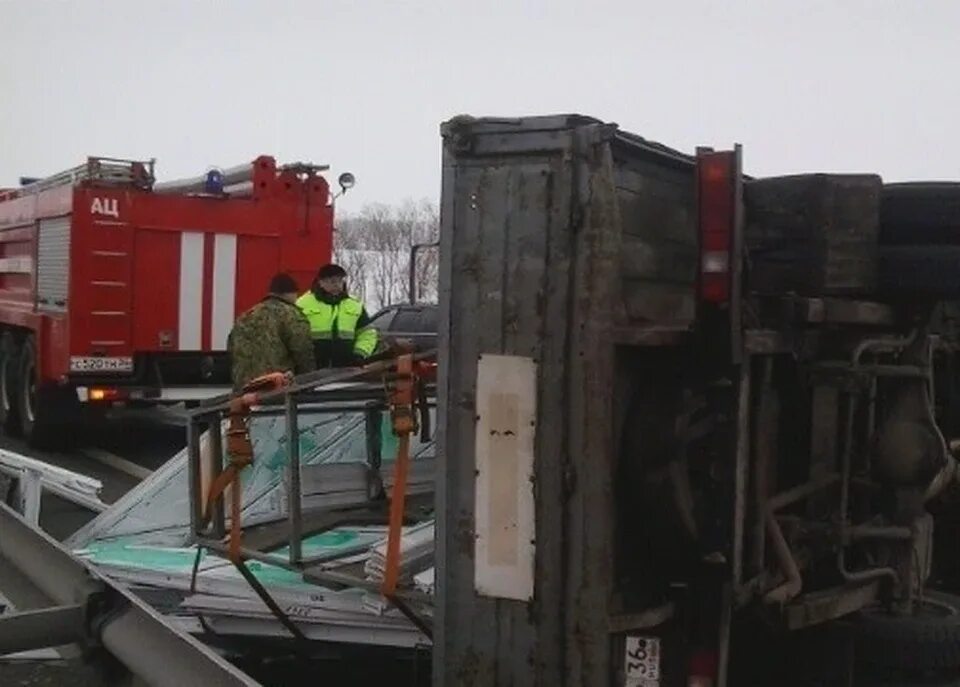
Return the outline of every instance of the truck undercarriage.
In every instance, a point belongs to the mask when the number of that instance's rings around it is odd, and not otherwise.
[[[931,322],[905,322],[898,328],[896,310],[876,303],[828,302],[793,298],[790,306],[816,316],[817,322],[799,322],[792,342],[770,328],[745,331],[745,361],[741,379],[703,377],[701,370],[686,368],[690,355],[648,351],[626,355],[634,392],[624,407],[620,468],[616,482],[621,522],[619,580],[635,596],[634,607],[680,600],[696,605],[702,600],[675,591],[706,583],[714,599],[721,591],[722,572],[731,553],[741,561],[729,582],[732,605],[755,617],[758,626],[794,631],[832,621],[869,607],[882,606],[885,614],[862,612],[852,626],[861,662],[881,670],[956,670],[957,624],[936,616],[958,612],[957,599],[925,591],[933,570],[956,569],[954,548],[934,549],[932,509],[945,509],[957,486],[956,463],[949,450],[950,422],[956,411],[955,349],[931,331]],[[731,521],[729,506],[736,492],[742,494]],[[891,622],[896,615],[913,620],[897,626]],[[736,540],[742,541],[740,553],[731,550]],[[738,436],[749,444],[737,448]]]

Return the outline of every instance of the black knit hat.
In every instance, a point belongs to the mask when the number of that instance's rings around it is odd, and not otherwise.
[[[295,280],[288,273],[278,273],[270,280],[269,293],[277,295],[282,295],[299,292],[299,288]]]
[[[332,263],[323,266],[318,271],[316,279],[319,280],[336,277],[345,278],[347,277],[347,273],[345,269],[338,265]]]

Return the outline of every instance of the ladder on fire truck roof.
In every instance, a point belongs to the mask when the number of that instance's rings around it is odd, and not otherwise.
[[[51,176],[26,183],[18,189],[9,190],[9,197],[17,197],[36,193],[59,186],[76,184],[81,181],[93,181],[105,185],[132,185],[143,188],[150,188],[154,181],[154,170],[155,160],[143,161],[104,157],[88,157],[85,163]],[[4,194],[0,194],[2,200]]]

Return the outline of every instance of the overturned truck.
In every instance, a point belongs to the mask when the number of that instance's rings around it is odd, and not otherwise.
[[[589,117],[560,116],[511,119],[456,118],[443,126],[439,439],[445,468],[438,480],[437,600],[434,657],[435,685],[653,685],[881,684],[960,675],[960,598],[939,589],[957,582],[954,503],[958,473],[950,439],[960,435],[955,299],[960,295],[960,187],[948,184],[885,185],[877,175],[811,175],[754,179],[741,172],[741,148],[685,155]]]

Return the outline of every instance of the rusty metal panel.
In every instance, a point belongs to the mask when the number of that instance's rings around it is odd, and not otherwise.
[[[612,574],[614,428],[613,421],[614,320],[619,307],[621,226],[611,141],[616,129],[587,119],[533,118],[537,120],[458,120],[445,126],[441,235],[439,445],[444,468],[438,471],[438,599],[434,669],[435,685],[608,685],[611,677],[609,620]],[[537,400],[533,482],[536,520],[535,584],[532,602],[486,598],[475,593],[476,477],[477,385],[477,360],[488,354],[523,356],[536,361]],[[543,133],[562,125],[568,127],[545,138]]]
[[[562,412],[561,395],[543,393],[547,385],[562,390],[565,366],[570,244],[570,168],[563,163],[563,152],[524,157],[455,155],[450,137],[445,151],[442,206],[439,440],[446,469],[439,471],[437,508],[447,516],[440,519],[437,550],[439,572],[435,670],[435,685],[562,685],[564,664],[563,649],[562,432],[556,426]],[[534,457],[537,531],[536,580],[533,602],[488,599],[475,594],[474,585],[476,377],[477,361],[482,353],[521,355],[537,360],[537,423],[550,420],[551,432],[537,435]]]
[[[564,576],[562,490],[563,433],[558,430],[557,419],[562,417],[562,396],[548,390],[562,388],[566,350],[564,332],[570,274],[568,256],[574,239],[570,227],[572,187],[567,155],[573,144],[570,134],[559,152],[538,165],[528,160],[511,172],[510,192],[506,199],[510,220],[506,236],[502,313],[503,351],[534,358],[538,365],[538,425],[548,422],[548,433],[537,432],[534,462],[534,482],[537,529],[536,584],[533,604],[498,602],[497,633],[497,655],[506,659],[497,663],[497,684],[561,684],[563,667],[562,600]]]
[[[695,316],[695,286],[699,261],[694,192],[694,169],[691,158],[636,137],[620,135],[612,151],[613,157],[611,173],[614,179],[622,235],[619,268],[622,281],[620,293],[622,308],[619,318],[623,325],[665,325],[690,326]]]
[[[479,283],[476,278],[480,259],[478,225],[464,222],[465,202],[462,193],[470,188],[458,176],[459,170],[451,150],[458,143],[452,133],[445,132],[442,181],[439,285],[440,319],[438,323],[439,358],[437,443],[439,447],[435,506],[438,513],[436,541],[437,599],[433,664],[435,685],[482,684],[481,680],[492,682],[492,658],[488,646],[474,646],[474,623],[490,613],[489,601],[477,599],[472,593],[472,558],[473,542],[472,519],[472,446],[465,439],[472,436],[474,417],[472,384],[465,371],[474,368],[478,358],[477,323],[460,313],[472,312],[478,302]]]
[[[565,415],[563,419],[567,427],[569,464],[566,539],[566,684],[607,686],[610,681],[610,637],[604,631],[609,626],[610,600],[613,589],[613,475],[615,456],[613,429],[614,347],[609,335],[614,326],[616,297],[619,288],[618,257],[621,244],[620,210],[615,186],[613,157],[609,145],[591,145],[588,136],[582,136],[578,152],[578,198],[583,199],[581,223],[577,227],[570,311],[567,316],[569,342]]]

